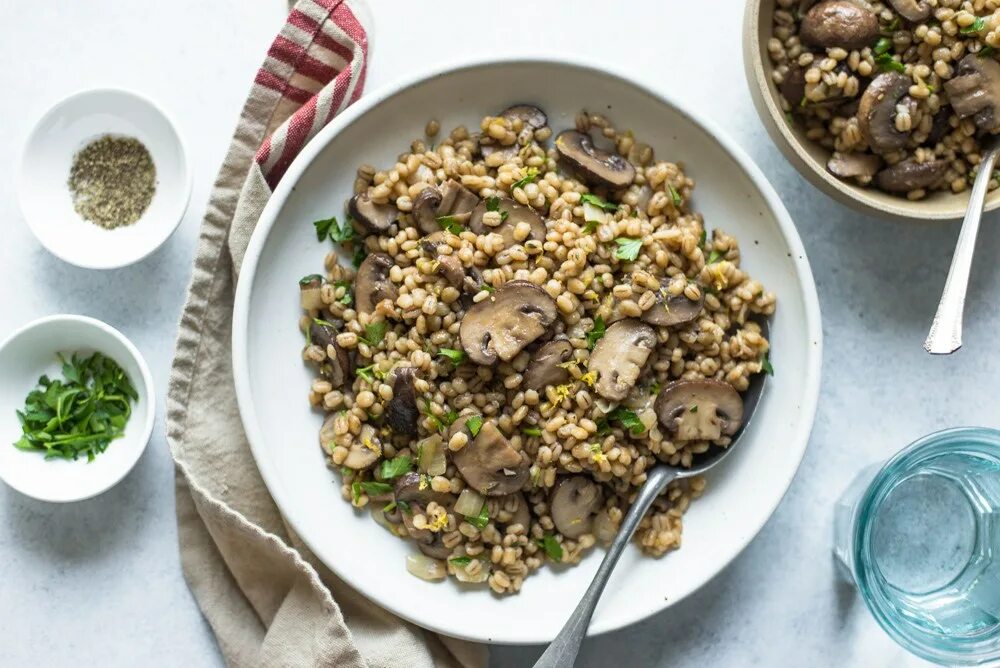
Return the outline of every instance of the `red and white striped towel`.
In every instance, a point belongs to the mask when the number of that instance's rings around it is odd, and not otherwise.
[[[257,471],[238,417],[230,358],[230,336],[235,281],[250,235],[272,191],[306,143],[336,115],[363,94],[371,25],[361,0],[299,0],[258,71],[213,190],[201,231],[188,298],[183,312],[167,398],[167,439],[177,467],[177,514],[182,568],[193,594],[216,635],[226,663],[231,666],[335,666],[343,668],[378,666],[477,668],[486,664],[485,647],[434,635],[406,623],[361,597],[320,564],[285,524]]]

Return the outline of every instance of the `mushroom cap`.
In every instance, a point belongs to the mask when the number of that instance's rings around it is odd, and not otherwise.
[[[398,295],[398,288],[389,280],[389,271],[395,262],[385,253],[372,253],[367,256],[360,266],[356,275],[354,284],[355,306],[358,313],[372,314],[377,304],[386,299],[394,301]]]
[[[397,502],[412,503],[417,503],[425,507],[434,501],[445,508],[450,508],[454,505],[455,499],[454,495],[442,492],[437,492],[432,489],[426,476],[416,472],[410,471],[396,478],[394,484],[394,498]]]
[[[573,475],[562,478],[555,486],[550,499],[550,513],[556,528],[564,537],[573,539],[592,531],[594,514],[603,507],[603,495],[601,487],[593,480],[583,475]]]
[[[520,119],[525,127],[529,127],[533,130],[539,129],[546,126],[548,122],[546,114],[539,108],[535,106],[526,104],[517,104],[509,107],[499,114],[502,117],[511,120]]]
[[[930,16],[932,9],[927,0],[889,0],[895,11],[908,21],[916,23],[924,21]]]
[[[322,293],[323,277],[317,274],[313,274],[302,278],[299,282],[300,292],[300,303],[302,308],[307,311],[317,311],[323,309],[325,305],[322,299]]]
[[[905,193],[919,189],[932,187],[944,177],[949,168],[949,160],[937,160],[920,163],[910,159],[886,168],[877,173],[875,180],[876,185],[882,190],[892,193]]]
[[[517,492],[499,500],[500,509],[495,520],[496,523],[504,527],[510,526],[514,524],[519,524],[523,526],[526,534],[530,527],[531,515],[529,504],[523,493]]]
[[[788,71],[783,78],[779,87],[779,91],[784,99],[786,100],[793,111],[798,110],[806,92],[805,69],[795,64],[790,66]]]
[[[524,374],[521,386],[525,389],[532,389],[540,392],[548,385],[559,385],[566,382],[570,376],[569,370],[559,365],[566,363],[572,357],[573,347],[567,338],[558,338],[544,344],[533,354]]]
[[[875,13],[848,0],[826,0],[813,6],[802,19],[799,31],[800,39],[804,44],[826,48],[839,47],[849,51],[872,45],[880,36],[880,28],[878,18]]]
[[[663,388],[657,397],[654,408],[661,425],[676,441],[703,440],[715,441],[723,435],[732,436],[741,426],[744,412],[742,399],[736,390],[727,383],[711,379],[674,381]]]
[[[453,179],[449,179],[440,189],[441,199],[436,215],[435,223],[439,217],[450,216],[463,225],[467,222],[472,212],[481,200],[478,196]]]
[[[529,478],[529,463],[518,450],[514,449],[492,420],[484,421],[476,437],[460,450],[453,454],[452,458],[463,478],[473,489],[486,496],[502,496],[519,491],[525,486]]]
[[[1000,64],[992,58],[981,57],[977,54],[968,54],[960,61],[953,78],[944,83],[944,87],[949,97],[952,107],[959,118],[971,117],[980,130],[992,132],[1000,128],[1000,113],[997,108],[1000,104]]]
[[[656,301],[653,306],[642,313],[641,320],[656,326],[675,326],[685,324],[697,319],[703,311],[705,290],[699,290],[699,299],[691,300],[683,292],[677,295],[670,295],[666,288],[658,291]]]
[[[863,153],[845,153],[835,152],[828,161],[827,168],[833,174],[842,178],[849,178],[861,176],[874,176],[880,168],[882,161],[878,155]]]
[[[343,386],[354,370],[353,358],[349,351],[336,343],[337,330],[330,324],[314,320],[310,325],[310,337],[313,343],[322,346],[328,355],[328,361],[320,365],[321,374],[329,381],[335,389]],[[331,345],[334,350],[334,355],[329,355]]]
[[[372,202],[370,194],[366,191],[353,196],[349,202],[348,209],[353,220],[361,226],[363,232],[367,234],[375,234],[387,230],[390,226],[398,221],[399,211],[393,204]]]
[[[614,401],[620,401],[624,399],[638,378],[651,352],[656,344],[655,331],[648,325],[634,318],[630,318],[616,322],[607,328],[604,336],[598,341],[591,354],[588,369],[598,374],[594,388],[602,397]]]
[[[360,437],[354,440],[349,447],[348,454],[342,465],[355,470],[360,470],[369,468],[377,462],[382,452],[381,443],[375,430],[371,425],[365,424],[362,428]]]
[[[416,370],[408,365],[394,368],[390,373],[388,380],[392,383],[393,397],[388,402],[385,409],[385,421],[395,433],[410,436],[416,436],[418,432],[419,411],[417,406],[414,382],[416,377]]]
[[[321,448],[328,454],[331,454],[335,445],[335,441],[336,435],[334,427],[334,422],[338,413],[330,413],[325,418],[319,432],[319,440]]]
[[[555,141],[555,147],[563,161],[583,180],[590,185],[618,189],[624,188],[631,184],[635,175],[635,168],[622,156],[595,148],[590,135],[573,130],[566,130],[559,134]]]
[[[460,259],[457,256],[453,255],[441,255],[437,257],[437,266],[434,272],[443,277],[452,286],[456,288],[463,288],[466,276],[464,267]]]
[[[912,82],[911,78],[898,72],[884,72],[871,81],[861,96],[857,115],[859,128],[872,150],[877,153],[887,153],[905,147],[909,134],[898,131],[895,126],[896,105],[907,94]]]
[[[483,216],[488,210],[488,201],[481,201],[473,211],[469,220],[469,229],[478,235],[493,233],[501,234],[506,248],[518,244],[522,244],[529,239],[545,241],[546,227],[540,215],[531,208],[520,204],[509,198],[503,197],[499,198],[498,211],[506,216],[498,226],[490,227],[483,222]],[[528,237],[522,241],[515,240],[514,233],[516,227],[519,222],[529,223],[531,230]]]
[[[439,189],[429,185],[421,191],[413,201],[411,214],[419,229],[424,233],[430,235],[441,232],[441,228],[437,221],[438,211],[442,201],[442,195]]]
[[[460,327],[460,340],[465,351],[473,362],[486,365],[494,363],[498,358],[508,362],[526,346],[544,334],[556,318],[557,310],[555,302],[543,289],[526,280],[510,281],[499,288],[488,298],[473,305],[462,320]]]

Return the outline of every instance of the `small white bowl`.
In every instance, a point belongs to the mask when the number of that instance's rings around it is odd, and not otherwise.
[[[96,319],[74,315],[52,315],[32,322],[16,331],[0,345],[0,479],[21,493],[40,500],[59,503],[77,501],[93,497],[112,487],[127,475],[141,456],[151,436],[155,415],[155,401],[151,375],[145,360],[133,344],[116,329]],[[74,352],[88,354],[97,351],[113,359],[122,367],[135,388],[138,395],[123,437],[112,441],[107,450],[88,463],[85,458],[74,461],[57,459],[45,460],[42,453],[20,451],[12,446],[22,433],[15,411],[23,408],[25,399],[43,373],[54,379],[62,377],[57,353],[68,355]]]
[[[167,115],[149,100],[124,90],[98,89],[75,94],[59,103],[43,116],[28,138],[22,159],[18,191],[22,212],[30,228],[43,246],[62,260],[83,268],[108,269],[129,265],[148,256],[168,239],[184,216],[191,190],[191,180],[181,139]],[[107,135],[136,137],[149,151],[156,169],[156,192],[146,212],[135,224],[108,230],[83,219],[74,211],[68,182],[73,157],[92,140]]]

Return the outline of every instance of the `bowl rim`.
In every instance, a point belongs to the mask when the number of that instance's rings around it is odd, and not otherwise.
[[[232,360],[237,401],[241,419],[256,463],[263,457],[264,439],[255,416],[249,376],[248,325],[250,300],[261,253],[280,212],[300,177],[334,137],[371,109],[400,93],[436,77],[474,69],[530,65],[569,67],[588,71],[596,76],[616,78],[667,106],[711,137],[748,177],[770,210],[790,250],[804,304],[806,337],[814,344],[807,346],[806,388],[799,413],[801,419],[792,441],[801,444],[796,452],[788,454],[795,460],[782,484],[782,491],[767,507],[767,518],[738,544],[731,558],[716,571],[654,609],[635,610],[602,627],[597,619],[586,635],[595,636],[634,624],[679,602],[705,585],[735,560],[766,525],[788,490],[806,452],[818,404],[823,344],[820,307],[815,283],[802,241],[788,213],[776,192],[761,171],[745,152],[713,123],[696,117],[670,95],[658,91],[620,70],[577,55],[543,52],[534,54],[491,57],[462,58],[429,67],[367,93],[333,119],[310,141],[293,161],[265,206],[248,245],[235,291],[232,334]],[[451,637],[494,644],[542,644],[553,640],[550,635],[484,637],[462,634],[409,615],[390,602],[378,600],[364,581],[351,580],[321,558],[291,517],[282,512],[282,516],[308,548],[343,581],[373,603],[418,626]],[[282,487],[272,483],[272,471],[257,464],[262,478],[280,511],[283,501],[271,491]]]
[[[957,194],[946,193],[942,196],[955,198],[955,206],[929,211],[921,207],[927,200],[910,201],[904,197],[887,195],[886,201],[875,201],[870,189],[846,183],[829,173],[826,168],[805,150],[803,142],[793,134],[785,120],[785,112],[776,104],[768,69],[763,52],[764,46],[760,38],[764,13],[762,9],[763,0],[748,0],[744,12],[742,45],[744,72],[755,110],[769,136],[779,150],[804,178],[833,199],[861,213],[889,219],[917,222],[941,222],[958,220],[964,217],[968,203]],[[984,211],[989,212],[1000,208],[1000,189],[987,199]]]
[[[125,267],[141,262],[162,247],[173,235],[183,219],[189,206],[193,187],[193,177],[188,158],[187,147],[172,115],[150,97],[135,91],[121,87],[107,86],[77,90],[53,103],[37,120],[23,142],[19,156],[16,184],[17,203],[22,217],[35,238],[49,253],[67,263],[85,269],[108,270]],[[88,96],[120,95],[132,98],[148,106],[166,122],[178,151],[179,158],[183,173],[179,181],[182,194],[176,198],[174,219],[170,224],[167,234],[158,242],[143,250],[137,255],[121,261],[97,261],[69,255],[58,250],[47,244],[38,233],[35,220],[29,215],[25,200],[25,192],[27,180],[26,167],[30,151],[38,140],[43,126],[59,111]]]
[[[126,350],[139,370],[140,379],[130,378],[134,385],[140,383],[146,395],[146,409],[144,414],[141,437],[134,457],[127,467],[105,485],[75,497],[53,499],[31,493],[5,477],[4,470],[0,467],[0,479],[10,487],[23,495],[41,501],[57,504],[75,503],[96,497],[115,486],[131,472],[144,453],[151,438],[155,423],[156,407],[156,395],[151,373],[146,360],[138,349],[124,334],[114,327],[100,320],[87,316],[72,314],[53,314],[33,320],[16,329],[0,343],[0,354],[16,340],[38,328],[55,323],[75,322],[98,331],[106,338],[118,341]]]

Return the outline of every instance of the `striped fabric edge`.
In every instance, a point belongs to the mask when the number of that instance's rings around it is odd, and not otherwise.
[[[277,126],[258,149],[255,158],[269,187],[273,190],[302,148],[335,116],[360,97],[364,85],[369,47],[366,31],[345,0],[301,0],[294,7],[281,31],[272,44],[264,63],[255,77],[255,85],[280,94],[281,99],[275,108]]]

